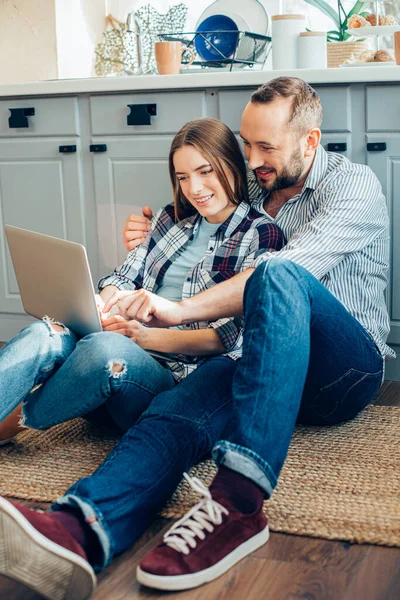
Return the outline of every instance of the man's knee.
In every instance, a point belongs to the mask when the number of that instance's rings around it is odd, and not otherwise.
[[[289,260],[281,258],[274,258],[263,263],[257,267],[253,275],[257,280],[270,280],[275,278],[280,281],[286,278],[294,278],[298,279],[309,274],[304,268]]]

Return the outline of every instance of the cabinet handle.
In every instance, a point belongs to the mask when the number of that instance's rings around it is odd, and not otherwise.
[[[76,145],[62,145],[60,146],[59,147],[59,152],[62,153],[75,153],[76,151]]]
[[[385,151],[387,146],[386,143],[387,142],[375,142],[373,143],[367,143],[367,151],[372,152],[381,151]]]
[[[31,107],[27,108],[9,108],[11,115],[8,120],[9,122],[9,128],[29,128],[29,123],[27,117],[35,115],[35,108]]]
[[[328,143],[327,146],[327,150],[329,151],[336,152],[340,152],[347,151],[347,143]]]
[[[107,150],[107,145],[105,144],[93,144],[89,146],[90,152],[99,153],[106,152]]]
[[[127,117],[127,126],[144,125],[151,125],[151,116],[157,116],[157,104],[131,104],[126,106],[131,109]]]

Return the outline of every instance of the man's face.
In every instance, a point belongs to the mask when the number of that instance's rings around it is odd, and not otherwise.
[[[243,113],[240,134],[244,142],[245,153],[249,168],[255,172],[259,186],[269,192],[289,188],[296,185],[299,181],[306,168],[303,149],[303,140],[295,130],[288,125],[291,112],[291,99],[279,98],[267,104],[257,104],[249,102]]]

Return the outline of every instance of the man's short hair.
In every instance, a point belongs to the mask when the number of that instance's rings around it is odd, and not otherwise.
[[[251,96],[250,101],[257,104],[264,104],[269,103],[278,98],[292,98],[292,112],[288,123],[300,136],[304,135],[312,128],[320,128],[322,121],[322,108],[319,96],[311,86],[300,78],[292,77],[278,77],[259,87]]]

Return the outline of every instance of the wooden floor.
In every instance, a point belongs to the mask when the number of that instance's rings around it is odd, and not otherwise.
[[[142,556],[160,540],[163,532],[171,523],[165,519],[158,519],[129,552],[121,556],[99,576],[97,589],[92,600],[139,600],[161,598],[178,598],[182,600],[394,600],[400,600],[400,548],[390,548],[368,545],[359,545],[276,533],[272,533],[269,542],[262,548],[241,562],[229,572],[209,585],[188,592],[174,593],[160,593],[146,589],[138,585],[135,579],[135,569]],[[0,577],[0,600],[40,600],[40,597],[20,585]],[[376,404],[400,406],[400,383],[386,381],[376,400]]]

